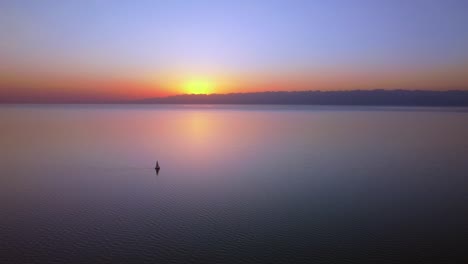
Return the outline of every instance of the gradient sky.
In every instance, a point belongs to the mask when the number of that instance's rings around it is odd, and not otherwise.
[[[142,98],[191,92],[185,88],[189,82],[210,83],[210,92],[243,92],[273,90],[327,90],[393,88],[416,89],[468,89],[468,0],[392,0],[387,1],[355,0],[343,1],[253,0],[219,1],[201,0],[119,1],[1,0],[0,5],[0,101],[29,100],[63,100],[68,98],[93,99]]]

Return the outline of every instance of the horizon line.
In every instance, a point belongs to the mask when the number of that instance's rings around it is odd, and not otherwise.
[[[188,93],[171,95],[160,97],[148,97],[137,99],[113,99],[109,100],[103,99],[55,99],[35,98],[21,99],[0,99],[0,104],[111,104],[222,104],[271,104],[296,105],[300,104],[307,105],[388,105],[395,103],[395,105],[407,104],[424,105],[444,105],[461,104],[468,107],[468,90],[460,89],[447,90],[393,89],[355,89],[353,90],[303,90],[248,92],[213,93],[189,94]],[[352,93],[353,98],[339,96]],[[297,97],[298,94],[307,95],[307,98],[301,97]],[[439,99],[437,95],[445,97]],[[432,95],[429,99],[427,95]],[[462,98],[457,96],[462,94]],[[426,95],[425,99],[422,95]]]

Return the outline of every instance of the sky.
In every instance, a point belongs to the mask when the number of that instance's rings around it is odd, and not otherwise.
[[[101,100],[132,99],[163,96],[185,93],[215,93],[304,90],[399,89],[428,89],[435,90],[468,89],[468,0],[380,0],[326,0],[237,0],[233,1],[211,0],[141,0],[137,1],[77,0],[1,0],[0,8],[0,101],[58,101],[72,98],[82,100]]]

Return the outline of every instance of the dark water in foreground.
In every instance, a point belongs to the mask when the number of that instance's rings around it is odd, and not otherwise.
[[[150,263],[310,263],[361,263],[365,261],[403,263],[408,255],[419,260],[446,263],[453,257],[465,257],[462,245],[468,235],[468,109],[408,108],[230,106],[4,106],[0,107],[0,263],[127,263],[131,262]],[[162,167],[157,177],[153,168],[157,158]]]

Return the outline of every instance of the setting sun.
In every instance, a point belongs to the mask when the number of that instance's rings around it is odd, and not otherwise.
[[[185,93],[190,94],[208,94],[213,93],[214,88],[214,84],[212,82],[204,80],[189,80],[183,84],[183,89]]]

